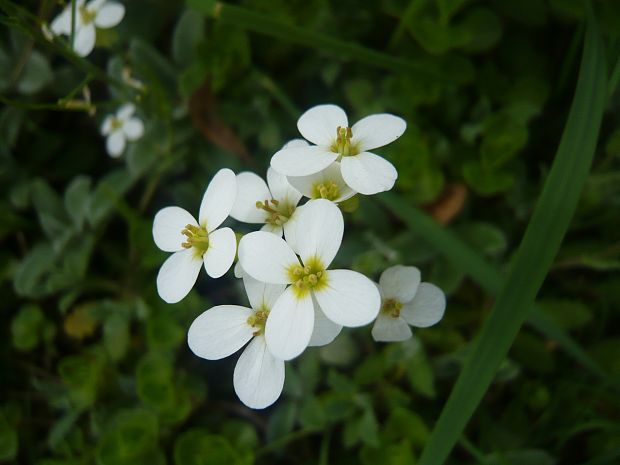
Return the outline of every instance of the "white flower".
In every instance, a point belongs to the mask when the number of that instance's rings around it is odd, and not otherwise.
[[[265,335],[269,349],[274,356],[286,360],[296,357],[309,345],[315,326],[315,304],[331,323],[332,340],[340,329],[337,325],[352,327],[365,325],[375,318],[380,308],[380,295],[374,283],[361,274],[350,270],[327,270],[341,245],[344,228],[343,216],[337,206],[328,200],[319,199],[310,201],[300,210],[296,225],[297,231],[296,236],[299,258],[288,243],[278,236],[262,231],[250,233],[243,237],[239,245],[239,260],[244,271],[259,281],[275,284],[290,284],[274,305],[266,325]],[[313,338],[317,346],[325,343],[326,331],[322,330]]]
[[[259,176],[251,172],[242,172],[237,175],[237,198],[231,211],[230,216],[241,222],[264,224],[262,230],[271,232],[281,237],[283,233],[289,243],[294,244],[295,221],[297,204],[303,195],[290,185],[286,177],[269,168],[267,172],[267,183]]]
[[[202,264],[210,277],[219,278],[228,271],[234,260],[236,249],[236,238],[234,232],[229,227],[217,229],[228,216],[236,197],[236,177],[230,169],[220,169],[210,182],[202,199],[197,222],[191,214],[179,207],[165,207],[156,214],[153,226],[153,235],[156,245],[163,251],[174,252],[163,264],[157,277],[157,290],[162,299],[169,303],[180,302],[189,292],[195,283]]]
[[[341,173],[341,164],[335,161],[323,170],[308,176],[291,176],[287,177],[288,181],[291,185],[305,196],[311,199],[317,199],[321,198],[329,200],[335,203],[340,203],[354,196],[357,193],[347,185],[344,180]],[[309,145],[305,140],[299,139],[295,139],[287,144],[284,148],[297,147],[308,147]]]
[[[124,105],[119,108],[115,115],[108,115],[104,120],[101,129],[102,135],[107,136],[106,143],[106,150],[111,157],[117,158],[124,152],[127,141],[135,141],[141,138],[144,133],[144,126],[142,121],[138,118],[134,116],[135,110],[135,106],[130,103]]]
[[[297,127],[304,138],[317,145],[285,147],[276,153],[271,160],[271,166],[280,173],[286,176],[309,176],[325,169],[336,161],[341,161],[342,178],[350,188],[362,194],[369,195],[392,189],[398,175],[396,170],[390,162],[368,151],[388,144],[402,135],[406,128],[406,123],[402,118],[389,114],[378,114],[367,116],[349,128],[347,114],[337,105],[319,105],[308,110],[298,119]]]
[[[80,56],[84,57],[90,54],[94,47],[96,39],[96,28],[104,29],[113,27],[120,23],[124,16],[125,12],[125,7],[120,3],[114,1],[104,0],[91,0],[87,4],[85,0],[76,0],[75,22],[73,50]],[[66,8],[52,22],[50,26],[52,31],[57,35],[65,35],[70,36],[71,32],[72,12],[72,6],[70,1]]]
[[[394,342],[409,339],[412,335],[409,325],[417,327],[428,327],[440,321],[445,311],[446,301],[444,293],[436,286],[430,283],[421,282],[420,271],[415,267],[408,267],[399,265],[387,269],[382,273],[379,284],[382,300],[381,310],[378,315],[372,330],[372,336],[376,341],[387,342]]]
[[[251,340],[250,344],[245,348],[235,367],[233,378],[234,389],[241,401],[250,408],[259,409],[266,408],[277,400],[282,392],[285,376],[284,361],[277,359],[269,352],[264,335],[265,324],[268,320],[271,308],[284,290],[284,285],[262,283],[246,276],[243,281],[250,303],[251,308],[234,305],[220,305],[207,310],[195,319],[188,331],[188,345],[193,352],[200,357],[210,360],[217,360],[235,353]]]

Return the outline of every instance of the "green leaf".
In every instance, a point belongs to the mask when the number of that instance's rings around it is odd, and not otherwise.
[[[606,72],[603,45],[591,11],[587,27],[582,63],[574,99],[553,165],[513,263],[510,272],[501,289],[491,314],[477,337],[456,385],[438,421],[420,460],[420,465],[440,465],[444,463],[487,389],[531,308],[535,297],[557,252],[577,204],[581,190],[587,177],[596,146],[606,99]]]
[[[192,429],[183,433],[176,441],[174,447],[174,461],[175,465],[236,465],[240,463],[240,456],[227,440],[222,436],[210,434],[207,430],[201,429]]]
[[[65,191],[64,200],[64,205],[68,214],[71,218],[77,230],[80,231],[82,228],[86,219],[90,205],[90,195],[91,179],[85,176],[77,176],[69,185]]]
[[[468,12],[458,27],[459,32],[467,38],[463,47],[466,50],[470,52],[482,52],[490,49],[496,45],[500,39],[502,34],[502,25],[497,15],[487,8],[476,8]]]
[[[53,74],[47,58],[37,51],[33,49],[23,69],[17,85],[17,89],[21,94],[30,95],[39,91],[52,81],[53,77]]]
[[[13,319],[11,323],[11,331],[13,342],[13,346],[19,350],[24,351],[30,351],[37,347],[40,341],[42,329],[44,328],[45,318],[41,308],[35,305],[27,305],[22,307]]]
[[[0,412],[0,461],[8,461],[12,460],[16,457],[18,450],[18,436],[15,427],[9,423],[2,412]]]
[[[477,161],[471,161],[463,164],[463,175],[468,185],[477,193],[482,196],[491,196],[505,191],[511,188],[515,181],[513,172],[507,171],[501,171],[490,169],[484,164]]]
[[[191,64],[197,44],[205,37],[205,25],[204,18],[189,8],[181,14],[173,32],[172,43],[172,56],[177,63],[184,66]]]

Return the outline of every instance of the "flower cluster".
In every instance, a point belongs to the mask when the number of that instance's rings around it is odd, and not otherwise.
[[[109,0],[75,0],[75,6],[71,1],[51,23],[48,30],[46,25],[43,30],[46,35],[51,31],[50,41],[54,35],[70,37],[69,47],[80,57],[87,57],[93,50],[96,43],[96,29],[107,29],[117,26],[125,16],[125,8],[123,4]],[[106,137],[106,151],[111,157],[116,158],[122,155],[125,150],[128,141],[132,142],[141,138],[144,133],[143,121],[134,115],[136,109],[134,105],[128,102],[119,107],[116,113],[105,117],[101,126],[101,134]],[[135,88],[141,88],[142,84],[138,81],[127,76],[125,80],[129,85]]]
[[[435,285],[421,282],[419,270],[415,267],[395,266],[384,271],[378,285],[361,273],[331,266],[341,246],[344,233],[344,218],[339,204],[357,194],[368,195],[391,189],[397,177],[396,169],[386,159],[367,151],[386,145],[401,136],[407,126],[403,119],[387,114],[370,115],[349,128],[346,113],[336,105],[321,105],[310,109],[298,119],[299,131],[309,143],[300,139],[289,142],[272,157],[265,181],[254,173],[243,172],[236,175],[229,169],[220,169],[209,183],[201,203],[198,220],[181,207],[166,207],[155,215],[152,235],[158,248],[173,254],[162,265],[157,278],[159,296],[169,303],[179,302],[190,292],[203,264],[209,277],[217,278],[225,274],[238,256],[235,275],[243,280],[250,306],[220,305],[209,309],[195,319],[188,332],[188,345],[198,357],[214,360],[229,356],[247,344],[235,367],[233,381],[235,391],[243,403],[252,408],[265,408],[277,400],[284,386],[284,362],[298,357],[308,346],[321,346],[331,343],[344,327],[361,327],[374,321],[372,335],[376,341],[401,341],[413,336],[409,326],[427,327],[441,320],[445,307],[445,295]],[[237,244],[235,233],[229,227],[219,228],[228,216],[240,222],[262,225],[261,229],[244,235]],[[309,199],[300,205],[302,197]]]

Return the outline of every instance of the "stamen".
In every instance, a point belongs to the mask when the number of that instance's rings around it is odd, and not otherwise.
[[[386,299],[383,303],[380,311],[394,318],[398,318],[402,309],[402,303],[395,299]]]
[[[294,265],[289,270],[289,274],[293,287],[299,295],[304,295],[310,290],[325,286],[327,284],[325,270],[320,260],[314,258],[310,258],[305,265]]]
[[[194,248],[201,257],[208,249],[209,245],[209,237],[206,228],[195,226],[196,225],[187,224],[181,232],[183,235],[187,237],[187,240],[181,244],[183,248],[189,249]]]
[[[266,199],[264,202],[258,201],[256,203],[256,208],[263,210],[268,213],[266,220],[266,223],[276,226],[281,226],[289,220],[295,210],[295,206],[287,203],[283,203],[275,199]]]

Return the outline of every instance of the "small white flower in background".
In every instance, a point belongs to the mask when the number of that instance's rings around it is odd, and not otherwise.
[[[261,230],[271,232],[281,237],[283,233],[289,243],[294,244],[295,240],[293,236],[295,232],[294,227],[297,205],[303,195],[292,187],[284,176],[269,168],[267,172],[267,183],[259,176],[251,172],[242,172],[237,175],[237,198],[229,216],[239,221],[247,223],[264,224]]]
[[[406,123],[402,118],[389,114],[378,114],[367,116],[350,127],[346,113],[337,105],[320,105],[307,110],[299,119],[297,125],[302,136],[315,145],[286,147],[277,152],[271,160],[271,166],[280,173],[286,176],[307,176],[320,172],[336,161],[340,161],[342,176],[347,185],[355,191],[365,195],[370,195],[389,190],[393,187],[398,175],[393,165],[383,158],[368,151],[386,145],[400,137],[406,129]]]
[[[74,38],[73,49],[77,55],[84,57],[90,54],[94,47],[96,40],[96,28],[104,29],[113,27],[119,24],[125,15],[125,7],[120,3],[114,1],[104,0],[91,0],[87,4],[85,0],[76,0]],[[72,10],[71,0],[62,12],[52,22],[50,26],[53,34],[71,36]]]
[[[265,333],[267,344],[271,353],[279,359],[289,360],[301,354],[313,338],[315,345],[322,345],[337,335],[341,326],[355,327],[367,324],[377,316],[380,306],[380,294],[375,284],[362,274],[349,270],[327,270],[339,250],[344,232],[344,222],[342,214],[338,207],[327,199],[310,200],[300,211],[296,223],[297,255],[288,243],[278,236],[262,231],[247,234],[240,241],[238,254],[243,271],[259,281],[274,284],[290,284],[274,304],[266,324]],[[315,304],[325,317],[320,323],[321,327],[319,334],[315,332]],[[330,326],[329,331],[322,327],[325,322]]]
[[[337,203],[343,202],[354,196],[357,193],[347,185],[344,180],[341,173],[341,164],[338,162],[334,162],[324,169],[311,175],[298,177],[292,176],[287,177],[289,183],[306,197],[313,199],[317,199],[321,198]],[[296,139],[285,146],[284,148],[291,147],[307,147],[310,145],[304,140],[300,139]]]
[[[444,314],[446,303],[445,294],[436,286],[430,283],[422,282],[420,272],[416,267],[398,265],[385,270],[380,277],[379,288],[382,299],[381,309],[372,329],[372,336],[376,341],[385,342],[394,342],[408,340],[412,335],[409,325],[422,328],[431,326],[440,321]]]
[[[157,276],[157,287],[160,298],[169,303],[177,303],[189,293],[195,283],[202,264],[210,277],[218,278],[225,274],[232,265],[236,251],[236,237],[234,231],[228,227],[217,229],[229,215],[236,198],[236,176],[230,169],[220,169],[213,178],[207,188],[202,200],[197,221],[185,210],[179,207],[165,207],[156,214],[153,226],[153,235],[155,243],[161,250],[174,253],[164,262]]]
[[[141,138],[144,133],[144,126],[142,120],[134,116],[135,110],[135,106],[131,103],[121,106],[115,115],[108,115],[104,120],[101,129],[102,135],[106,136],[106,150],[111,157],[118,158],[124,151],[128,141],[135,141]]]
[[[220,305],[207,310],[195,319],[188,331],[188,345],[197,356],[210,360],[222,359],[236,352],[249,342],[236,364],[233,377],[234,388],[240,400],[250,408],[259,409],[266,408],[277,400],[282,392],[285,376],[284,361],[277,359],[271,354],[265,341],[264,331],[271,309],[284,290],[286,285],[260,283],[250,277],[244,277],[243,281],[250,303],[251,308],[235,305]]]

